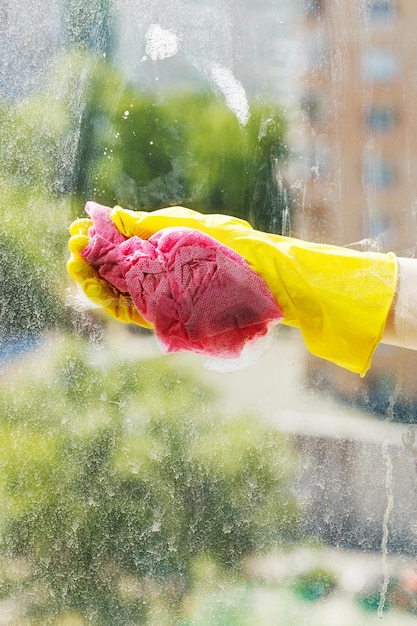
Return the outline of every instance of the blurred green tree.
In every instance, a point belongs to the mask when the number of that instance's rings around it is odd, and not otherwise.
[[[223,212],[250,220],[256,227],[280,232],[291,208],[289,193],[279,176],[279,167],[288,155],[285,140],[286,127],[282,112],[278,106],[252,103],[249,123],[243,128],[229,108],[209,91],[166,95],[162,100],[150,94],[138,92],[132,85],[127,84],[109,64],[99,64],[92,77],[86,100],[75,185],[78,197],[91,198],[109,205],[120,204],[126,208],[150,210],[180,203],[204,212]]]
[[[59,57],[51,68],[49,78],[38,92],[13,102],[0,101],[0,184],[2,191],[2,201],[0,207],[0,353],[7,352],[10,340],[38,334],[53,326],[67,324],[67,310],[63,302],[63,285],[66,281],[64,257],[68,235],[67,231],[70,220],[70,204],[69,197],[72,187],[72,175],[78,135],[80,87],[78,77],[89,67],[95,67],[91,56],[87,66],[86,56],[72,51]]]
[[[62,261],[66,237],[68,204],[65,199],[56,195],[56,167],[59,141],[67,125],[67,116],[61,106],[48,105],[46,97],[34,96],[29,99],[10,104],[0,103],[0,145],[2,201],[0,208],[0,352],[9,340],[24,336],[37,334],[63,321],[66,317],[62,294],[62,282],[65,276],[65,268]]]
[[[64,313],[61,309],[59,293],[54,293],[47,282],[48,276],[43,267],[33,262],[29,255],[22,251],[18,243],[6,235],[1,236],[0,228],[0,354],[7,356],[8,351],[13,349],[13,342],[20,338],[29,336],[33,337],[38,336],[47,328],[55,327],[59,319],[64,319]]]
[[[0,531],[2,553],[10,559],[26,559],[32,575],[24,584],[42,586],[42,593],[31,592],[33,614],[44,618],[74,608],[97,624],[127,624],[143,615],[152,593],[145,590],[157,588],[178,602],[191,582],[193,560],[204,555],[229,568],[237,568],[245,555],[266,549],[293,536],[296,531],[296,507],[287,484],[293,468],[294,454],[286,438],[249,417],[222,420],[216,413],[211,396],[190,377],[162,360],[131,364],[117,363],[98,369],[89,363],[83,344],[66,345],[54,364],[2,389],[3,400],[0,410],[0,490],[1,498]]]

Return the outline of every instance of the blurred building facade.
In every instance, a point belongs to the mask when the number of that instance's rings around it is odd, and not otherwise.
[[[304,122],[298,140],[304,168],[303,197],[298,210],[298,228],[307,236],[317,235],[345,246],[358,242],[399,251],[415,246],[416,206],[417,143],[414,139],[417,128],[415,105],[417,94],[417,69],[415,65],[416,46],[417,8],[413,0],[368,0],[346,3],[339,0],[304,0],[299,37],[305,41],[305,65],[300,72],[301,100]]]
[[[367,0],[352,2],[336,0],[303,0],[298,37],[305,42],[304,66],[300,68],[300,116],[298,124],[292,130],[291,140],[295,147],[295,156],[290,175],[292,186],[298,194],[294,230],[299,237],[370,250],[394,251],[400,256],[414,256],[416,243],[417,181],[417,67],[415,63],[417,48],[417,7],[414,0]],[[417,366],[417,355],[412,351],[393,349],[381,346],[378,350],[370,373],[364,382],[332,366],[314,364],[328,384],[348,399],[361,397],[374,404],[377,411],[394,404],[392,395],[394,391],[407,421],[415,421],[413,414],[417,396],[413,374]],[[400,390],[394,378],[401,381]]]

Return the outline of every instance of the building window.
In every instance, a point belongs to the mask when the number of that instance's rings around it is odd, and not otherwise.
[[[366,158],[363,163],[362,168],[362,182],[364,187],[376,189],[376,190],[389,188],[395,184],[397,179],[397,174],[395,165],[390,159],[381,157],[382,158]]]
[[[395,127],[397,123],[398,115],[396,108],[390,106],[380,105],[376,105],[371,107],[364,112],[364,124],[366,129],[372,132],[381,133],[391,132]]]
[[[392,80],[398,75],[398,61],[396,55],[391,50],[382,48],[374,48],[368,51],[363,59],[363,72],[365,79],[377,82],[387,82]]]
[[[303,117],[309,124],[314,126],[319,125],[324,121],[325,114],[324,107],[324,103],[322,98],[316,94],[305,94],[301,99],[300,104],[303,116]]]
[[[396,13],[396,8],[394,0],[368,0],[366,8],[366,15],[369,21],[374,22],[387,22],[391,20],[395,17]]]

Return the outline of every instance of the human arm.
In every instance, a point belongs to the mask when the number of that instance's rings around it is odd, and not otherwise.
[[[398,258],[398,276],[396,292],[387,320],[382,340],[382,343],[405,348],[417,350],[417,259],[409,258]]]

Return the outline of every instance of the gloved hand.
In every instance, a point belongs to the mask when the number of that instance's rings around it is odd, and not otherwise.
[[[129,323],[133,323],[148,328],[153,328],[152,324],[143,318],[134,305],[130,297],[123,294],[100,277],[99,273],[81,256],[81,252],[89,245],[88,231],[93,225],[92,219],[79,219],[72,223],[70,230],[69,248],[71,255],[67,265],[67,269],[70,276],[82,289],[87,298],[117,320]]]
[[[116,206],[109,215],[120,233],[129,238],[135,236],[146,239],[162,229],[180,226],[202,231],[233,250],[245,259],[253,270],[264,279],[283,312],[285,324],[300,328],[307,347],[312,353],[353,371],[364,375],[369,368],[373,354],[382,336],[397,284],[397,260],[394,254],[362,253],[335,246],[310,243],[291,238],[255,231],[246,221],[223,215],[204,215],[183,207],[173,207],[152,212],[129,211]],[[114,294],[112,302],[106,301],[108,311],[115,317],[120,317],[121,309],[113,307],[118,298]],[[81,280],[84,289],[91,283]],[[75,276],[81,275],[77,269]]]
[[[255,231],[246,221],[223,215],[204,215],[183,207],[172,207],[148,213],[125,210],[115,206],[110,215],[118,230],[128,237],[135,235],[146,238],[163,228],[181,225],[202,231],[229,247],[245,258],[252,269],[264,279],[284,313],[284,324],[300,328],[307,348],[314,354],[362,375],[369,369],[374,352],[381,339],[396,290],[398,275],[397,259],[393,253],[360,252],[340,247],[306,242],[292,238]]]

